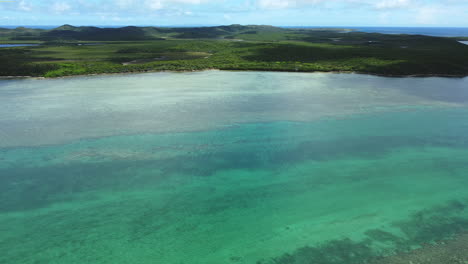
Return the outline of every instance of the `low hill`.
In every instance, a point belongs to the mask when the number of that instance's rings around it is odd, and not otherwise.
[[[237,35],[244,34],[269,33],[275,32],[280,33],[287,32],[291,30],[270,26],[265,26],[247,25],[249,26],[237,25],[206,27],[180,28],[148,27],[142,27],[130,26],[118,28],[103,28],[88,26],[83,26],[77,27],[66,24],[51,30],[29,29],[25,28],[9,29],[0,29],[0,35],[7,39],[13,40],[22,39],[34,39],[46,41],[67,40],[96,41],[125,41],[148,40],[154,40],[171,37],[181,39],[206,39],[233,38]]]
[[[18,27],[13,29],[4,28],[0,28],[0,37],[1,39],[14,40],[35,40],[39,39],[42,32],[46,31],[41,29],[35,29],[22,27]]]
[[[109,28],[87,27],[75,27],[68,25],[64,25],[55,29],[42,33],[40,37],[43,40],[54,40],[58,39],[81,40],[91,40],[108,41],[127,40],[131,41],[138,40],[147,40],[154,39],[154,37],[147,34],[147,32],[142,28],[132,26],[119,28]]]

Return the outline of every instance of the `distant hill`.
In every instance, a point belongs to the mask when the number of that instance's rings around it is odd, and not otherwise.
[[[240,34],[255,34],[259,32],[269,33],[274,32],[286,32],[290,30],[288,29],[270,26],[246,25],[248,26],[238,25],[206,27],[178,28],[150,27],[143,27],[129,26],[118,28],[103,28],[88,26],[83,26],[77,27],[66,24],[59,27],[49,30],[22,28],[10,29],[0,28],[0,37],[2,36],[12,40],[23,39],[32,39],[48,41],[61,40],[105,41],[124,41],[147,40],[156,40],[170,37],[182,39],[205,39],[232,38]]]
[[[172,28],[168,30],[179,34],[173,37],[180,38],[229,38],[239,34],[245,34],[249,32],[256,32],[254,33],[263,32],[287,32],[288,29],[270,26],[265,26],[249,25],[245,26],[234,24],[236,25],[224,26],[207,27],[193,28]]]
[[[41,33],[45,31],[46,30],[38,29],[34,29],[22,27],[18,27],[13,29],[4,28],[0,28],[0,38],[4,38],[12,40],[36,40],[40,37]]]
[[[76,27],[69,25],[64,25],[59,27],[43,33],[41,35],[42,40],[70,39],[75,40],[99,40],[103,41],[105,40],[109,41],[124,40],[142,40],[155,39],[155,36],[150,35],[144,28],[130,26],[126,27],[118,28],[109,28],[87,27]]]

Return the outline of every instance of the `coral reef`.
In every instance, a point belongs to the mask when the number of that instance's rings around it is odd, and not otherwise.
[[[370,262],[370,264],[468,264],[468,233],[465,232],[455,237],[454,239],[440,242],[435,244],[428,244],[419,249],[414,250],[408,253],[404,253],[388,257],[383,258]]]
[[[466,206],[464,201],[451,201],[446,204],[417,212],[409,220],[393,223],[393,227],[398,228],[404,236],[398,236],[383,230],[375,229],[368,230],[365,234],[367,238],[362,241],[354,241],[348,238],[329,241],[325,243],[313,246],[306,246],[298,249],[292,253],[287,253],[267,261],[263,260],[257,262],[257,264],[361,264],[365,263],[380,264],[433,264],[468,264],[468,226],[468,219],[464,218]],[[383,249],[375,244],[387,244]]]

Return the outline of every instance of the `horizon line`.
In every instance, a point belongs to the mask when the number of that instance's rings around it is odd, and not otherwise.
[[[333,28],[354,28],[358,27],[375,28],[468,28],[468,26],[403,26],[399,25],[389,26],[368,26],[364,25],[358,26],[348,26],[316,25],[280,25],[258,24],[240,24],[236,23],[230,24],[197,24],[175,25],[159,25],[137,24],[79,24],[72,24],[67,23],[63,24],[48,24],[38,25],[16,24],[0,24],[0,27],[4,26],[11,27],[43,27],[62,26],[67,25],[79,27],[84,26],[104,27],[108,26],[115,27],[125,27],[129,26],[144,27],[208,27],[223,26],[240,25],[245,26],[254,25],[263,26],[286,27],[307,27],[314,28],[318,27]]]

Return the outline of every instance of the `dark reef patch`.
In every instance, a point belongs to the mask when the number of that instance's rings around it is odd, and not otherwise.
[[[449,241],[445,241],[440,243],[426,245],[423,247],[407,253],[403,253],[388,257],[380,258],[369,264],[406,264],[410,263],[417,264],[463,264],[468,263],[468,233],[462,233],[462,234]]]
[[[408,263],[419,264],[428,263],[452,264],[467,263],[468,253],[457,252],[452,258],[444,260],[446,262],[434,262],[437,258],[429,258],[419,262],[398,262],[399,256],[403,255],[410,260],[413,253],[419,257],[423,251],[430,255],[432,251],[423,248],[438,248],[438,256],[444,256],[444,249],[440,249],[441,245],[450,245],[454,244],[458,247],[468,248],[468,243],[464,244],[459,241],[468,241],[468,235],[464,234],[460,240],[450,241],[455,237],[468,231],[468,219],[461,217],[466,208],[466,201],[452,201],[441,206],[417,212],[408,220],[392,224],[405,235],[400,236],[378,229],[373,229],[366,232],[367,238],[362,241],[354,241],[348,238],[329,241],[318,245],[302,247],[291,253],[287,253],[269,260],[259,260],[256,264],[354,264],[371,263],[375,264],[384,263]],[[376,250],[375,243],[390,245],[383,249]],[[446,252],[451,252],[449,247]],[[413,250],[422,247],[422,249]]]

